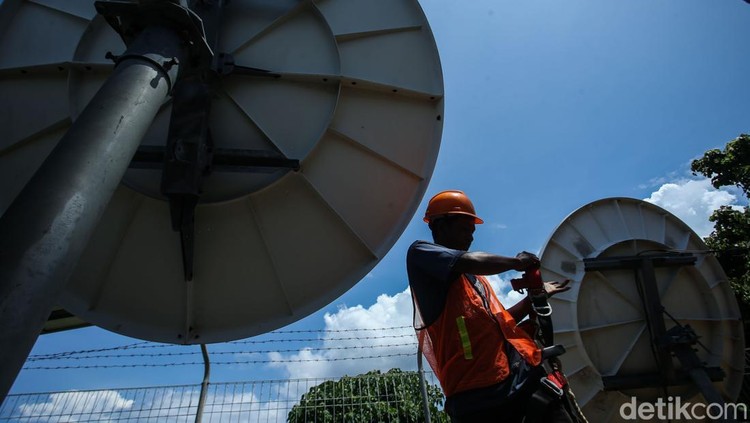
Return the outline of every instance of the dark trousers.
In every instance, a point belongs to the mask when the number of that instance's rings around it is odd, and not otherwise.
[[[512,401],[511,404],[495,407],[456,417],[451,416],[451,423],[559,423],[573,423],[576,421],[569,414],[563,404],[562,400],[551,402],[542,414],[533,420],[524,420],[529,411],[529,406],[527,401]]]

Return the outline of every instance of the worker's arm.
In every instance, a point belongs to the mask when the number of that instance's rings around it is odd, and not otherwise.
[[[530,314],[532,310],[530,297],[526,296],[520,301],[511,307],[506,310],[510,313],[513,318],[516,322],[520,322],[522,320],[528,315]]]
[[[539,258],[532,254],[524,252],[520,253],[515,257],[508,257],[482,252],[466,252],[456,262],[453,268],[454,272],[461,274],[465,273],[477,275],[490,275],[502,273],[511,270],[521,271],[539,266]]]
[[[460,274],[465,273],[477,275],[490,275],[502,273],[511,270],[524,271],[522,270],[537,268],[540,264],[539,258],[533,254],[525,252],[520,253],[515,257],[508,257],[482,252],[466,252],[456,262],[453,267],[453,271]],[[507,310],[517,322],[521,320],[532,312],[531,302],[527,297]],[[545,282],[544,286],[548,296],[550,297],[558,293],[566,291],[571,288],[567,284],[571,281],[567,280],[562,282]]]

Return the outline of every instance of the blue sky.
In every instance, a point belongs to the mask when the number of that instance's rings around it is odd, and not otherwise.
[[[397,357],[367,362],[339,361],[288,362],[297,359],[334,359],[342,350],[315,350],[322,346],[369,346],[402,340],[337,340],[350,328],[406,326],[412,323],[404,256],[411,241],[430,237],[421,215],[430,196],[443,189],[464,189],[487,224],[478,227],[473,248],[511,256],[522,250],[539,251],[558,224],[578,207],[600,198],[620,196],[648,199],[680,216],[702,236],[711,231],[706,218],[720,204],[746,204],[735,190],[713,191],[704,179],[690,175],[688,163],[708,149],[719,147],[749,129],[750,65],[747,42],[750,37],[750,6],[739,0],[712,1],[684,0],[574,1],[467,1],[421,0],[440,52],[445,84],[445,117],[441,150],[429,188],[417,214],[387,256],[361,282],[324,309],[282,330],[312,330],[307,334],[268,335],[249,340],[321,338],[318,342],[261,343],[258,348],[290,351],[255,355],[255,360],[280,360],[277,364],[214,366],[212,381],[276,379],[354,374],[375,368],[414,367],[414,357]],[[203,375],[201,366],[21,371],[12,393],[199,383]],[[94,328],[41,336],[32,354],[106,348],[140,342]],[[209,345],[211,351],[238,351],[250,344]],[[239,360],[243,354],[213,356],[214,361]],[[143,351],[199,351],[194,346]],[[414,352],[412,345],[387,350]],[[505,285],[500,278],[493,280],[503,294]],[[185,361],[201,361],[199,354]]]

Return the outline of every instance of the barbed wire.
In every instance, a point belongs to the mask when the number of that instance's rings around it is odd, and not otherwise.
[[[323,332],[328,333],[356,332],[361,331],[381,331],[401,329],[414,329],[410,324],[405,326],[382,327],[378,328],[361,328],[339,329],[318,329],[296,330],[279,330],[270,332],[267,334],[278,334],[301,333],[319,333]]]
[[[413,356],[415,353],[401,353],[395,354],[349,357],[334,357],[310,359],[261,360],[225,361],[211,362],[212,365],[227,365],[250,364],[293,363],[316,362],[331,362],[351,360],[361,360],[400,357]],[[199,365],[203,366],[204,362],[165,363],[146,363],[124,364],[87,365],[65,366],[24,366],[22,370],[56,370],[79,369],[123,368],[150,367],[169,367]]]
[[[411,334],[391,335],[368,337],[314,338],[302,338],[282,339],[268,340],[246,341],[233,341],[226,344],[261,344],[282,343],[305,342],[336,341],[365,340],[396,338],[416,337],[412,332]],[[106,349],[90,350],[84,350],[43,355],[38,355],[28,356],[35,358],[43,356],[56,356],[61,357],[71,355],[125,349],[140,349],[163,348],[168,348],[175,347],[182,348],[193,345],[161,344],[148,344],[150,345],[129,346],[128,348],[120,347],[115,347]]]
[[[140,348],[148,348],[144,345],[150,343],[146,341],[130,344],[114,347],[95,349],[86,350],[82,350],[63,352],[48,354],[44,356],[60,356],[60,357],[69,355],[90,353],[110,351],[115,350],[120,350]],[[29,358],[34,357],[41,356],[39,355],[30,355]]]
[[[396,338],[415,337],[414,332],[407,334],[371,336],[337,337],[315,338],[289,338],[258,340],[249,340],[231,341],[223,345],[247,345],[281,343],[308,342],[370,340]],[[47,354],[38,354],[29,356],[29,360],[48,359],[61,358],[69,356],[121,350],[166,348],[177,347],[185,347],[182,345],[153,343],[145,341],[131,344],[106,348],[70,351]],[[380,331],[393,330],[414,329],[410,326],[396,326],[398,327],[345,329],[337,330],[309,330],[279,331],[271,332],[267,335],[280,334],[293,334],[322,332],[343,333],[363,331]]]
[[[91,355],[75,356],[57,356],[53,355],[47,356],[41,355],[29,357],[28,362],[40,361],[63,360],[81,360],[92,359],[115,358],[150,357],[171,357],[193,355],[201,355],[202,351],[191,351],[187,352],[167,353],[146,353],[124,354]],[[417,343],[403,343],[399,344],[390,344],[359,346],[326,347],[312,348],[303,348],[304,350],[313,352],[322,351],[349,350],[383,348],[410,347],[416,347]],[[285,349],[283,350],[249,350],[227,351],[211,351],[209,355],[250,354],[287,353],[299,352],[301,349]]]
[[[413,337],[417,336],[413,333],[408,334],[394,335],[388,335],[365,337],[338,337],[328,338],[284,339],[269,340],[249,341],[234,341],[229,344],[262,344],[275,343],[304,342],[334,341],[366,340]]]

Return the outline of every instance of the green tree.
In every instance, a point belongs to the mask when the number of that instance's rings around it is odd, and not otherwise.
[[[311,388],[289,412],[287,422],[292,423],[314,422],[325,423],[372,423],[379,422],[402,423],[425,422],[418,373],[392,369],[382,375],[380,371],[371,371],[365,374],[352,377],[346,375],[337,381],[328,381]],[[435,385],[427,384],[428,402],[432,422],[446,423],[450,421],[447,415],[437,408],[443,404],[443,396],[441,390]]]
[[[744,316],[750,317],[750,209],[746,206],[742,211],[725,205],[712,214],[710,221],[714,222],[714,230],[706,240],[707,245],[716,252],[717,258],[723,267],[738,298]],[[750,135],[743,134],[729,142],[723,150],[715,149],[707,151],[702,158],[692,161],[691,168],[694,174],[699,173],[711,179],[712,185],[716,188],[733,185],[740,188],[747,197],[750,186]]]

